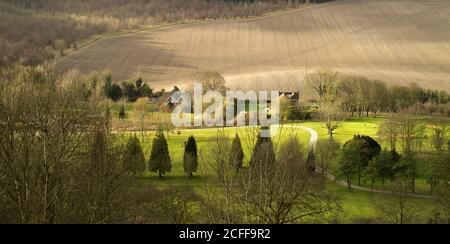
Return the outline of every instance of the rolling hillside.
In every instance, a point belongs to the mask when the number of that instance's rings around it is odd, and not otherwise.
[[[84,73],[96,70],[110,69],[117,80],[128,78],[138,72],[156,88],[169,87],[176,85],[188,85],[199,70],[214,70],[223,74],[231,88],[250,89],[297,90],[306,70],[310,71],[321,68],[327,68],[367,75],[371,78],[404,84],[415,81],[425,87],[450,91],[450,0],[340,0],[248,20],[216,21],[177,25],[143,31],[131,34],[104,38],[57,61],[57,69],[63,71],[74,68]]]

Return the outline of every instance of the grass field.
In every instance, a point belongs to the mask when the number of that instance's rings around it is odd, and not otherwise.
[[[223,74],[231,88],[247,89],[280,90],[297,90],[308,66],[309,71],[321,68],[327,68],[367,75],[370,77],[403,84],[410,82],[416,82],[427,88],[438,88],[450,91],[450,2],[446,0],[340,0],[327,3],[248,20],[218,21],[171,26],[124,35],[103,38],[58,60],[57,67],[61,71],[75,68],[84,73],[96,70],[112,70],[115,79],[126,79],[138,72],[155,88],[170,87],[174,85],[187,86],[198,71],[208,69],[217,71]]]
[[[238,129],[234,128],[216,129],[174,130],[165,135],[168,139],[170,155],[172,159],[172,171],[159,180],[157,173],[147,172],[142,179],[142,183],[162,187],[189,184],[201,194],[204,192],[206,183],[210,182],[215,176],[214,167],[205,162],[210,155],[209,146],[215,142],[219,132],[229,137],[231,141],[236,132],[240,135],[245,155],[245,159],[244,166],[248,166],[251,152],[251,143],[246,135],[252,131],[242,128]],[[346,187],[338,185],[333,182],[327,182],[327,190],[331,193],[337,196],[341,204],[342,212],[338,214],[349,221],[356,218],[361,219],[373,218],[377,216],[376,204],[380,202],[381,195],[373,193],[356,190],[348,192]],[[356,134],[361,134],[375,137],[381,118],[353,118],[342,123],[342,127],[336,131],[335,138],[342,143],[350,139]],[[200,158],[199,161],[199,171],[192,180],[187,181],[183,170],[183,165],[182,161],[184,148],[183,144],[190,135],[194,135],[198,144]],[[426,218],[436,205],[433,200],[411,198],[410,202],[417,210],[421,214],[417,217]],[[302,145],[306,148],[310,137],[309,133],[301,129],[284,128],[280,134],[274,138],[275,143],[287,136],[285,135],[296,133]],[[145,155],[147,160],[150,154],[152,140],[154,136],[154,132],[145,132],[142,140],[140,132],[135,132],[141,140]],[[320,139],[327,136],[326,131],[321,122],[303,122],[290,124],[310,127],[318,131]],[[428,193],[428,185],[424,179],[418,178],[416,187],[418,193]],[[386,188],[388,189],[392,186],[390,182],[386,182]],[[363,181],[363,186],[369,186],[369,182]],[[376,188],[381,188],[380,183],[376,181]]]
[[[339,128],[334,132],[333,138],[343,144],[347,141],[353,138],[353,136],[358,134],[367,136],[376,137],[376,134],[379,128],[379,124],[383,118],[379,117],[374,118],[372,117],[364,117],[358,118],[350,118],[342,122]],[[324,123],[318,122],[303,122],[298,124],[312,128],[318,132],[319,139],[324,138],[328,138],[327,130]]]
[[[216,142],[218,136],[225,135],[231,141],[237,132],[240,137],[245,156],[244,161],[244,167],[247,167],[250,159],[251,151],[253,144],[252,139],[248,135],[254,132],[254,129],[240,128],[241,129],[231,128],[224,129],[210,129],[174,130],[169,133],[165,132],[165,136],[168,141],[170,154],[172,161],[172,171],[164,177],[163,184],[186,184],[186,176],[184,172],[183,165],[184,142],[186,142],[189,136],[193,135],[197,142],[199,157],[199,171],[191,183],[204,183],[204,179],[214,175],[214,169],[204,160],[212,155],[209,149],[210,144]],[[288,135],[292,135],[296,136],[304,147],[305,153],[306,151],[310,136],[308,132],[302,130],[290,128],[283,128],[280,133],[273,138],[274,145],[279,145]],[[154,137],[154,132],[144,132],[143,141],[141,132],[135,132],[141,141],[144,153],[148,160],[151,150],[151,144]],[[154,179],[157,178],[157,174],[149,172],[145,177]]]
[[[145,103],[142,111],[142,105],[138,105],[135,103],[130,102],[122,103],[118,102],[116,103],[112,103],[112,112],[114,117],[118,117],[119,111],[121,106],[123,105],[125,109],[125,118],[122,120],[115,120],[114,125],[117,128],[123,129],[129,131],[137,131],[142,129],[147,130],[155,130],[158,126],[162,126],[171,123],[171,114],[159,111],[158,105]]]
[[[188,131],[175,129],[169,133],[169,143],[173,159],[175,163],[173,171],[169,177],[175,179],[181,179],[181,183],[185,183],[184,179],[183,168],[181,163],[183,152],[183,142],[187,140],[187,137],[191,134],[198,138],[200,150],[209,143],[214,141],[217,135],[217,129],[207,130],[194,130]],[[369,136],[377,139],[377,132],[383,117],[357,117],[350,118],[342,122],[340,127],[335,131],[334,138],[342,145],[347,141],[352,139],[357,134]],[[170,113],[159,112],[157,106],[153,104],[145,104],[144,112],[144,130],[154,130],[159,125],[166,125],[171,123]],[[136,108],[136,104],[132,103],[125,103],[126,117],[123,121],[116,121],[117,127],[133,131],[141,138],[141,110]],[[420,161],[417,166],[418,176],[416,180],[416,193],[429,194],[430,188],[424,173],[426,169],[426,162]],[[297,123],[299,122],[287,123],[290,125],[298,125],[312,128],[318,132],[319,139],[328,137],[327,131],[323,123],[314,121]],[[150,153],[151,141],[153,137],[154,133],[146,133],[144,137],[144,147],[147,158]],[[303,130],[297,129],[296,131],[302,139],[302,144],[306,146],[309,139],[309,134]],[[337,160],[330,165],[330,172],[336,175],[338,164]],[[113,115],[117,116],[120,103],[113,103]],[[237,129],[225,129],[227,135],[232,138]],[[362,179],[361,186],[370,187],[371,182],[367,179]],[[246,156],[246,160],[249,160],[250,148],[247,144],[245,150]],[[374,189],[381,189],[381,182],[375,180]],[[394,186],[391,182],[387,181],[385,187],[388,190]],[[378,140],[383,148],[387,148],[389,143]],[[246,136],[242,134],[241,128],[241,138],[245,140]],[[424,117],[424,123],[428,122],[429,118]],[[431,145],[427,142],[423,144],[428,147]],[[427,130],[424,132],[429,135],[430,131]],[[205,157],[208,152],[203,150]],[[285,132],[292,129],[285,128]],[[210,170],[205,171],[210,172]]]
[[[331,182],[327,184],[327,190],[335,194],[341,202],[341,206],[343,211],[342,214],[344,218],[352,219],[355,218],[359,219],[372,218],[378,217],[377,210],[377,204],[380,204],[381,199],[382,195],[374,193],[361,191],[357,190],[352,190],[352,192],[348,192],[346,188],[335,184]],[[433,200],[425,199],[409,198],[409,204],[416,209],[417,217],[423,219],[432,215],[429,215],[438,204]],[[395,200],[394,197],[384,197],[385,199],[393,201]]]

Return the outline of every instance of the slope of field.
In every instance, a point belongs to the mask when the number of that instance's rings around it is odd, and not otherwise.
[[[117,80],[129,78],[138,72],[156,88],[178,85],[189,85],[198,70],[214,70],[224,74],[229,87],[243,89],[264,89],[297,90],[306,70],[310,71],[321,68],[327,68],[367,75],[371,78],[404,84],[414,81],[426,87],[450,91],[450,0],[340,0],[332,2],[253,19],[233,21],[217,21],[179,25],[149,30],[121,36],[104,38],[59,60],[56,67],[62,71],[74,68],[86,73],[91,71],[109,69]]]

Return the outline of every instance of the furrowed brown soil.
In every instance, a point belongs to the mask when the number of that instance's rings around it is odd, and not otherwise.
[[[158,88],[176,85],[189,86],[198,70],[214,70],[224,75],[229,87],[242,89],[271,90],[297,90],[306,70],[311,71],[322,68],[326,68],[366,75],[372,78],[400,84],[415,82],[425,87],[450,91],[450,0],[341,0],[262,17],[244,20],[218,21],[177,25],[143,31],[126,35],[106,37],[95,42],[58,60],[57,69],[61,71],[77,69],[83,73],[99,70],[111,70],[116,80],[128,79],[138,72],[154,87]]]

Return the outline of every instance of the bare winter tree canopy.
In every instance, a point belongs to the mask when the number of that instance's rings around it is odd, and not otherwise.
[[[121,196],[126,177],[122,175],[120,160],[122,151],[113,141],[114,136],[110,134],[109,121],[102,99],[95,90],[91,90],[89,95],[82,77],[71,74],[56,81],[53,73],[45,68],[41,70],[18,68],[11,77],[2,76],[0,93],[0,172],[1,182],[0,186],[1,220],[6,223],[101,223],[112,222],[121,215],[115,209]]]

